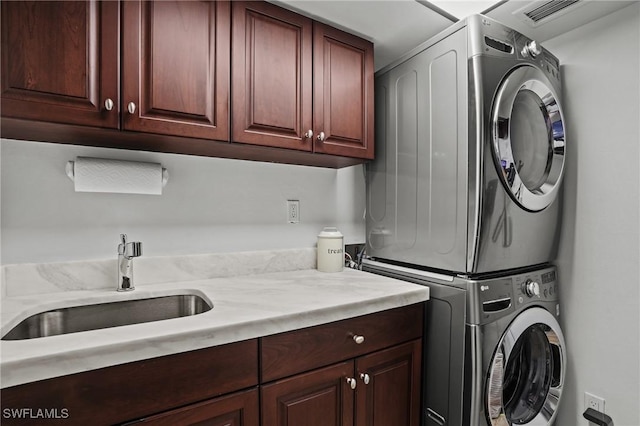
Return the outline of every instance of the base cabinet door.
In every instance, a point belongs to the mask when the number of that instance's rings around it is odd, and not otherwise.
[[[295,376],[262,386],[261,394],[262,408],[262,426],[353,426],[353,414],[354,392],[351,387],[352,380],[355,380],[353,373],[353,362],[349,361]]]
[[[194,425],[205,426],[259,426],[259,397],[257,387],[250,390],[229,395],[156,415],[129,424],[141,424],[152,426],[189,426]]]
[[[407,343],[361,357],[356,360],[356,374],[358,378],[358,386],[356,392],[356,426],[381,426],[396,425],[419,426],[420,422],[421,347],[421,340],[415,340]]]

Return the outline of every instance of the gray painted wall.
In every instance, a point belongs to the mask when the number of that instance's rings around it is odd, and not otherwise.
[[[120,233],[127,233],[131,240],[142,240],[144,256],[245,251],[270,249],[314,247],[318,234],[324,226],[337,226],[345,236],[345,243],[364,243],[364,178],[361,165],[338,170],[224,159],[7,140],[0,141],[1,166],[1,264],[110,258],[115,256]],[[65,164],[77,156],[87,156],[162,163],[170,173],[169,181],[161,196],[128,194],[76,193],[72,181],[65,175]],[[300,199],[300,224],[287,224],[286,199]]]
[[[605,410],[613,419],[616,426],[640,426],[639,402],[640,332],[639,210],[640,118],[640,5],[637,3],[545,43],[546,47],[560,58],[564,80],[564,111],[567,124],[567,172],[565,184],[564,224],[558,261],[562,312],[561,322],[568,347],[568,365],[566,389],[557,425],[588,425],[583,418],[583,393],[587,391],[605,398]]]

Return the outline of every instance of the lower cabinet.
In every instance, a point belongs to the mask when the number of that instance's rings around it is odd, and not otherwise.
[[[419,426],[420,413],[421,339],[416,340],[354,359],[304,373],[261,386],[262,426],[333,426],[387,426],[392,425],[405,426]]]
[[[257,387],[250,390],[233,394],[152,416],[128,424],[159,426],[192,425],[225,426],[259,426],[259,397]]]
[[[421,353],[425,305],[421,303],[348,319],[245,341],[94,370],[1,389],[2,425],[39,424],[43,421],[68,425],[151,425],[184,426],[188,425],[231,426],[418,426],[420,415]]]

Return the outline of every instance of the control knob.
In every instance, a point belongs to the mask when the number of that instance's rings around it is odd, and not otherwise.
[[[530,56],[534,58],[542,53],[542,50],[535,40],[533,40],[526,43],[521,52],[524,57]]]
[[[539,297],[540,295],[540,288],[539,284],[535,281],[528,279],[523,285],[523,292],[529,297],[535,297],[533,296]]]

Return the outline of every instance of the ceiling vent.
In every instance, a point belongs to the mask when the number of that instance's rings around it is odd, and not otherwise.
[[[536,27],[550,21],[574,10],[588,1],[589,0],[544,0],[542,1],[535,1],[522,8],[521,8],[512,13],[531,27]]]

